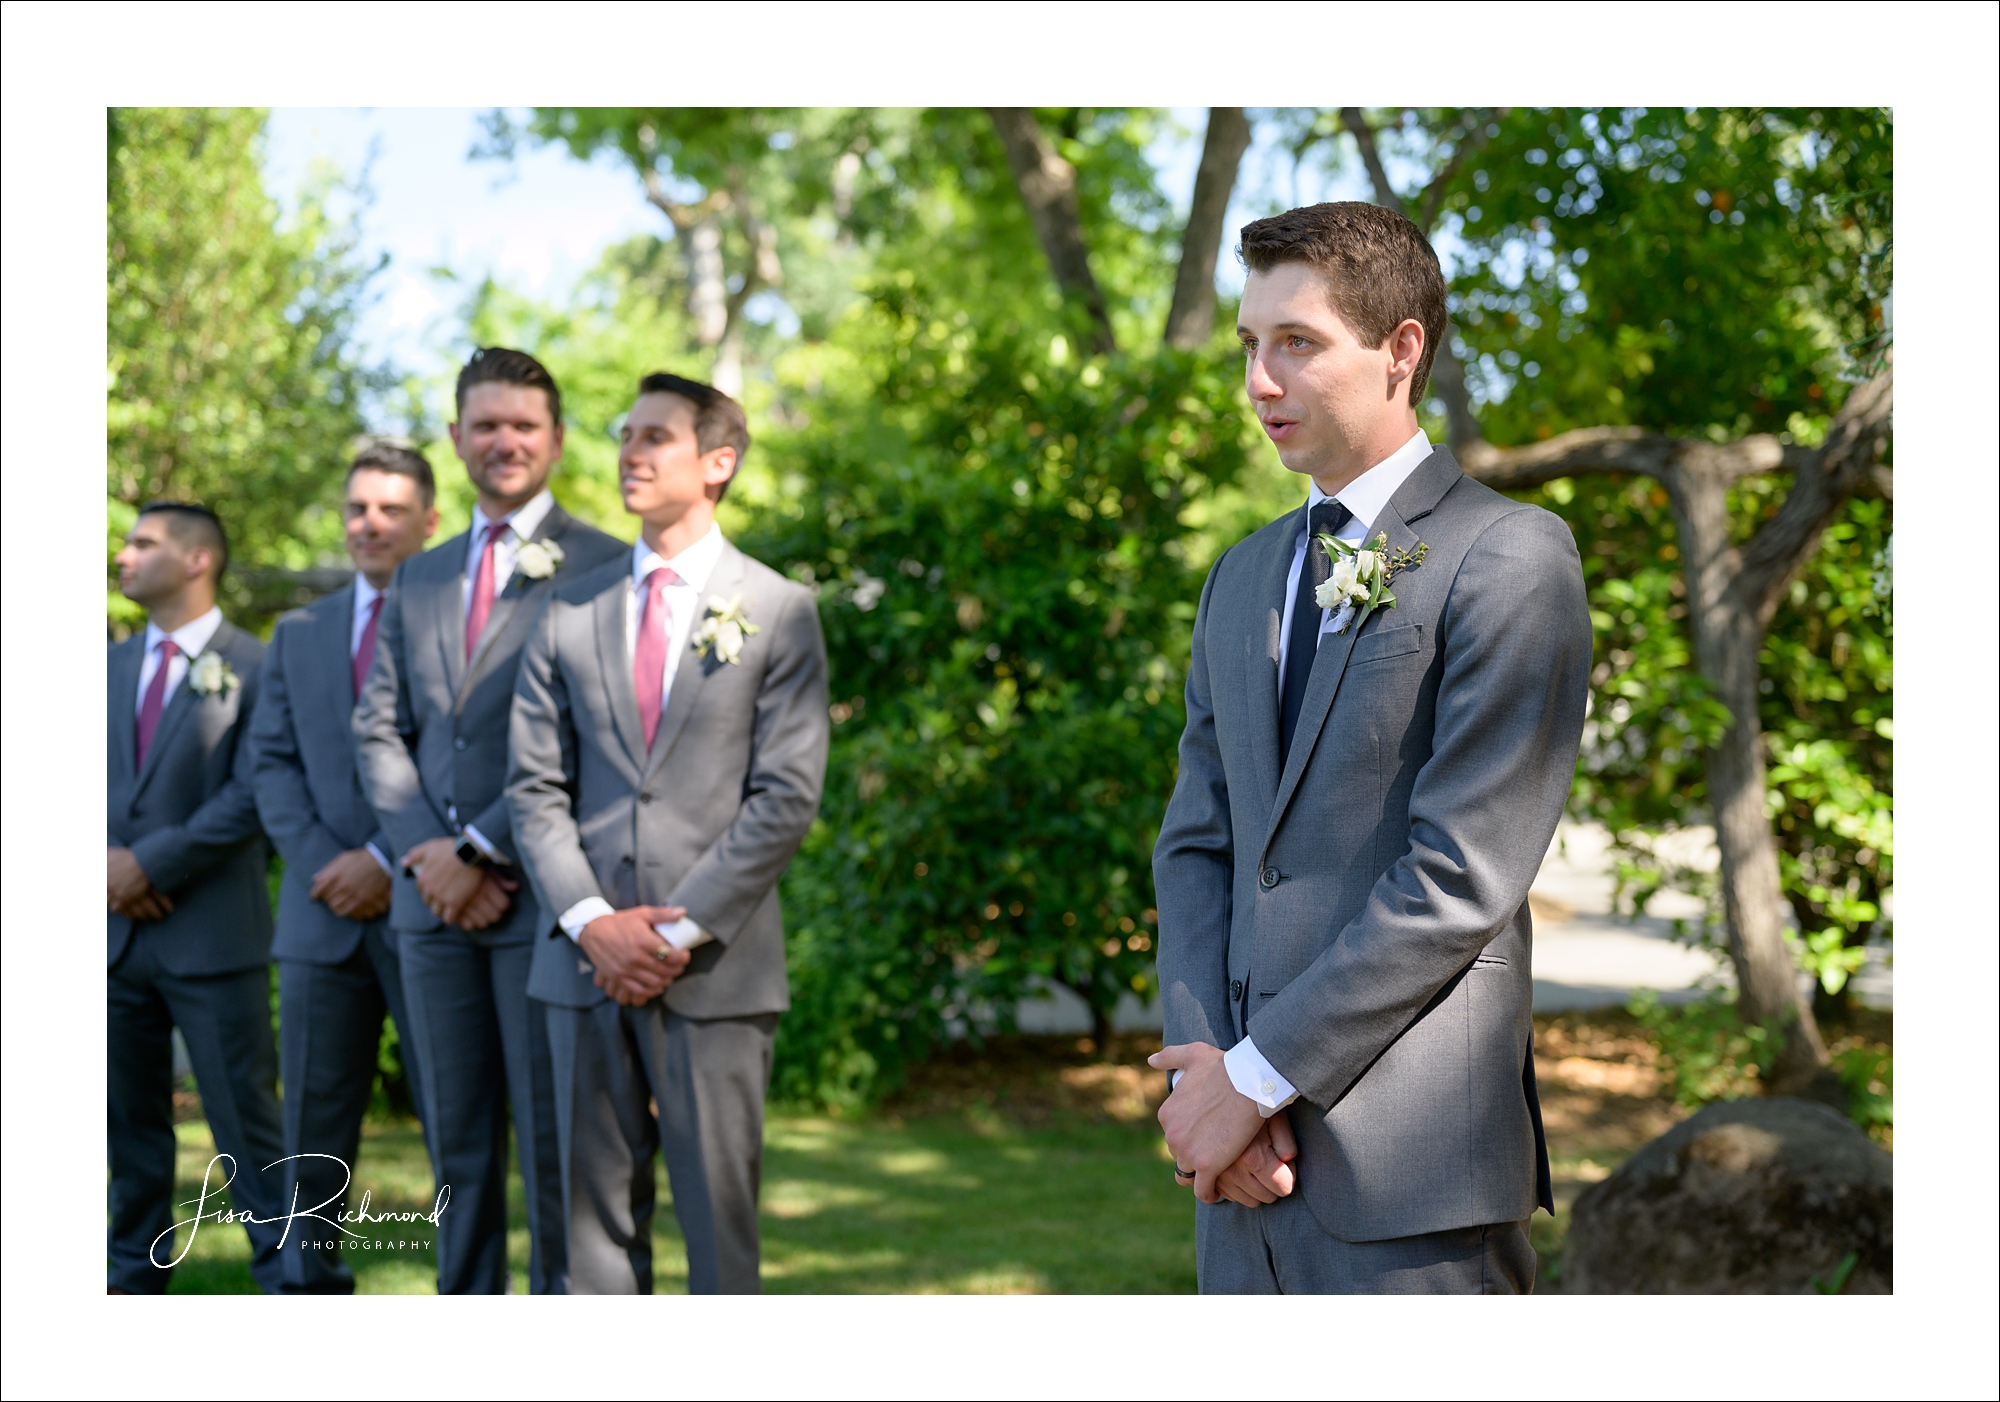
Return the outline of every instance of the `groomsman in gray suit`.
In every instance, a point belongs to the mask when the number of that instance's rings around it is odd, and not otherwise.
[[[1524,1293],[1537,1268],[1526,1225],[1536,1205],[1553,1210],[1532,1062],[1530,888],[1567,797],[1584,715],[1592,642],[1579,556],[1562,521],[1465,478],[1447,449],[1430,445],[1415,415],[1447,318],[1438,258],[1413,223],[1377,205],[1341,203],[1299,209],[1245,226],[1240,251],[1249,271],[1239,316],[1249,394],[1284,466],[1309,478],[1307,504],[1223,552],[1200,594],[1177,782],[1154,852],[1167,1047],[1152,1060],[1177,1078],[1160,1116],[1180,1179],[1196,1193],[1197,1271],[1203,1293]]]
[[[351,717],[378,643],[381,616],[396,567],[419,552],[438,525],[432,469],[422,456],[407,448],[381,443],[361,451],[346,479],[346,544],[358,571],[353,582],[278,622],[268,651],[252,731],[256,800],[265,830],[285,860],[273,953],[278,962],[287,1206],[337,1220],[359,1149],[361,1125],[373,1091],[384,1015],[395,1018],[405,1071],[413,1087],[420,1085],[420,1058],[406,1014],[394,931],[386,922],[392,891],[391,845],[360,787]],[[288,1291],[352,1294],[355,1278],[329,1229],[294,1232],[281,1257]]]
[[[506,1140],[510,1108],[530,1223],[530,1291],[562,1294],[566,1288],[560,1186],[546,1022],[527,997],[532,938],[546,927],[530,893],[521,889],[516,841],[504,794],[510,709],[522,642],[549,589],[625,554],[624,544],[566,515],[545,486],[564,442],[559,390],[544,366],[521,351],[483,347],[459,373],[452,440],[479,495],[470,530],[400,566],[382,613],[374,659],[355,717],[362,782],[399,866],[391,907],[415,1052],[422,1070],[423,1109],[438,1185],[451,1193],[438,1234],[439,1293],[503,1293],[506,1289]]]
[[[642,519],[640,540],[617,561],[557,585],[525,649],[512,722],[513,767],[508,786],[515,835],[541,911],[531,991],[545,1003],[556,1069],[572,1292],[651,1293],[655,1148],[663,1148],[694,1293],[754,1293],[759,1287],[758,1197],[763,1109],[777,1021],[789,1004],[777,883],[818,811],[829,737],[825,650],[813,595],[727,543],[713,515],[749,443],[742,408],[711,386],[660,373],[646,378],[621,433],[620,478],[626,508]]]
[[[176,1151],[172,1099],[172,1030],[182,1033],[221,1164],[215,1183],[234,1170],[229,1195],[234,1209],[264,1220],[276,1215],[277,1179],[263,1172],[282,1157],[267,974],[272,925],[266,878],[267,853],[252,794],[250,747],[242,740],[257,697],[264,647],[224,619],[214,600],[229,553],[222,525],[206,507],[157,501],[144,507],[117,557],[123,594],[148,610],[145,632],[111,648],[108,660],[108,1140],[110,1170],[109,1293],[164,1294],[175,1252],[172,1230]],[[253,1277],[267,1293],[281,1290],[278,1223],[249,1222]]]

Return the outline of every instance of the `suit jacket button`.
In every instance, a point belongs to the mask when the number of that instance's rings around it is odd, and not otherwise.
[[[1240,1000],[1242,996],[1243,988],[1241,981],[1232,981],[1230,987],[1230,995],[1233,1000]]]
[[[649,792],[642,792],[639,796],[639,802],[643,804],[650,804],[653,800],[653,795]]]
[[[629,866],[634,865],[635,858],[632,855],[628,854],[620,857],[620,864]]]
[[[468,741],[464,736],[455,737],[454,744],[455,749],[459,751],[464,751],[468,746]]]
[[[1260,880],[1263,887],[1268,890],[1274,888],[1281,880],[1280,874],[1276,869],[1266,866],[1261,873]]]

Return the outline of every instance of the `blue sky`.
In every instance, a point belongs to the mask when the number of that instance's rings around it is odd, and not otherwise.
[[[427,368],[451,330],[453,309],[467,286],[488,273],[511,288],[559,301],[608,244],[663,227],[662,217],[645,203],[634,175],[608,157],[587,165],[554,148],[524,146],[512,163],[470,159],[484,108],[274,108],[267,128],[266,171],[269,189],[288,201],[319,161],[329,161],[351,177],[366,170],[374,199],[359,213],[364,253],[390,255],[359,336],[370,357],[387,356],[409,371]],[[1262,212],[1270,199],[1291,200],[1290,162],[1264,132],[1245,160],[1228,228]],[[1166,190],[1183,210],[1191,193],[1206,113],[1199,107],[1173,110],[1180,135],[1157,142],[1153,152]],[[1308,174],[1298,194],[1304,199],[1355,197],[1359,188],[1329,188]],[[1240,288],[1241,272],[1226,254],[1218,262],[1218,284],[1229,292]],[[451,267],[463,284],[457,288],[431,270]]]

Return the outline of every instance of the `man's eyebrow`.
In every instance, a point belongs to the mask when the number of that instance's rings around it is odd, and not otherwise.
[[[1306,324],[1285,322],[1278,324],[1271,328],[1272,334],[1288,334],[1319,335],[1317,329]],[[1257,333],[1239,323],[1236,329],[1239,337],[1251,337]]]

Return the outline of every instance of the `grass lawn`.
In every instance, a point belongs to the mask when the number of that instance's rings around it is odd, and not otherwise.
[[[1107,1064],[1067,1043],[1022,1038],[981,1063],[963,1054],[945,1057],[893,1104],[862,1118],[773,1113],[767,1125],[762,1214],[764,1288],[771,1293],[1192,1293],[1195,1284],[1191,1197],[1173,1184],[1166,1150],[1151,1116],[1158,1073],[1128,1064]],[[434,1188],[420,1133],[413,1123],[367,1125],[354,1183],[373,1192],[371,1210],[428,1210]],[[247,1240],[240,1228],[207,1223],[171,1283],[171,1293],[251,1293]],[[367,1250],[348,1253],[360,1293],[430,1293],[435,1285],[429,1252]],[[685,1291],[685,1253],[661,1172],[662,1200],[654,1221],[656,1290]],[[191,1118],[179,1126],[181,1199],[194,1197],[213,1147],[205,1122]],[[515,1291],[525,1292],[528,1246],[518,1179],[510,1183],[510,1260]],[[368,1230],[401,1237],[409,1228]],[[1144,1056],[1137,1042],[1118,1051]]]
[[[851,1118],[780,1112],[767,1121],[762,1217],[764,1290],[776,1293],[1191,1293],[1195,1287],[1192,1196],[1175,1186],[1153,1112],[1165,1092],[1164,1076],[1143,1065],[1158,1039],[1121,1038],[1102,1056],[1088,1040],[1020,1037],[952,1049],[921,1069],[907,1089],[878,1111]],[[1663,1092],[1652,1044],[1622,1011],[1537,1016],[1537,1066],[1555,1184],[1556,1216],[1536,1213],[1531,1234],[1543,1261],[1538,1289],[1560,1290],[1562,1243],[1574,1197],[1684,1116]],[[368,1124],[354,1183],[372,1191],[371,1210],[429,1210],[434,1188],[420,1133],[413,1123]],[[242,1230],[208,1223],[172,1280],[171,1293],[253,1293]],[[361,1293],[430,1293],[435,1287],[429,1251],[365,1250],[349,1253]],[[656,1290],[685,1291],[685,1255],[662,1173],[655,1232]],[[181,1199],[194,1197],[213,1144],[190,1096],[180,1135]],[[510,1182],[510,1260],[515,1291],[525,1293],[528,1250],[518,1179]],[[1871,1013],[1853,1036],[1887,1048],[1891,1017]],[[370,1228],[382,1238],[407,1236],[409,1228]]]

